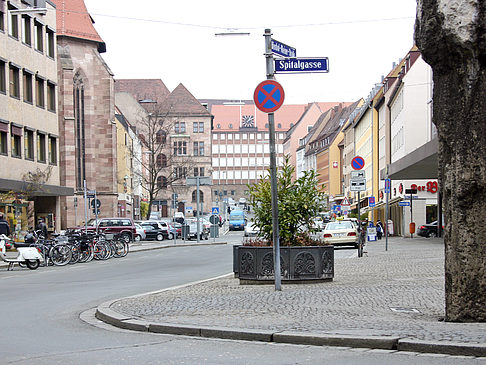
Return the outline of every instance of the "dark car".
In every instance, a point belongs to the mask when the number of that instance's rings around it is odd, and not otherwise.
[[[146,232],[146,240],[154,240],[161,241],[169,238],[169,232],[167,224],[165,222],[153,221],[141,221],[137,223],[144,228]]]
[[[127,243],[133,240],[136,234],[136,228],[132,219],[130,218],[101,218],[97,220],[92,219],[87,222],[87,230],[90,232],[95,232],[98,225],[98,231],[102,233],[109,234],[120,235]],[[84,231],[85,227],[81,226],[79,227],[68,229],[74,231]]]
[[[417,233],[419,236],[426,237],[437,237],[438,235],[438,223],[439,222],[435,221],[428,224],[423,225],[418,228]]]

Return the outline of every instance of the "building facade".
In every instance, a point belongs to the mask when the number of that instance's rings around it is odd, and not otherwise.
[[[72,194],[72,189],[66,189],[61,182],[59,160],[58,93],[56,34],[56,8],[54,3],[50,1],[37,2],[31,1],[0,1],[0,187],[0,212],[5,213],[17,240],[22,239],[29,227],[35,226],[36,218],[44,218],[51,232],[61,227],[61,196]]]

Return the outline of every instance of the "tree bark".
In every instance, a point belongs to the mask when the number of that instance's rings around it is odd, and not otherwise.
[[[439,139],[439,185],[442,192],[445,223],[445,304],[446,320],[463,322],[486,321],[486,143],[486,3],[481,0],[417,0],[417,16],[415,28],[415,40],[425,60],[433,68],[433,122],[437,126]]]

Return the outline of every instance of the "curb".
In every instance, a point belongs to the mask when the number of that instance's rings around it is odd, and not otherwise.
[[[486,356],[486,344],[474,344],[443,341],[428,341],[390,336],[358,336],[285,331],[275,332],[270,330],[236,329],[231,328],[176,324],[170,323],[153,323],[121,314],[112,310],[110,306],[121,299],[104,302],[96,308],[95,318],[119,328],[143,332],[210,338],[278,343],[319,346],[332,346],[402,351],[422,353],[444,354],[456,356],[469,356],[482,357]]]
[[[182,247],[203,246],[224,245],[228,243],[226,242],[217,242],[213,243],[185,243],[168,245],[158,246],[143,248],[143,246],[134,246],[137,247],[142,247],[139,249],[132,249],[135,247],[130,247],[130,251],[128,252],[133,253],[140,252],[153,250],[171,248]]]

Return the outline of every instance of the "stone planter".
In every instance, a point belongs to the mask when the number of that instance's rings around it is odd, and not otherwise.
[[[328,281],[332,281],[334,274],[334,246],[292,246],[292,247],[280,247],[281,273],[282,281],[291,282]],[[235,246],[233,253],[234,270],[235,276],[240,279],[240,284],[264,283],[266,282],[270,283],[274,281],[273,247]]]

